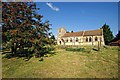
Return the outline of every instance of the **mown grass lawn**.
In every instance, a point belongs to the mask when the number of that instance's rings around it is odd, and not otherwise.
[[[35,58],[33,57],[28,61],[26,61],[22,58],[12,58],[8,59],[6,58],[2,58],[2,77],[5,78],[96,78],[94,77],[99,78],[117,78],[118,76],[118,47],[113,47],[101,48],[101,50],[100,51],[96,51],[94,50],[90,47],[85,47],[85,51],[80,52],[66,51],[65,49],[57,48],[56,46],[55,52],[53,55],[49,54],[48,57],[43,57],[44,59],[43,61],[39,61],[39,58]],[[3,54],[2,56],[4,56]]]

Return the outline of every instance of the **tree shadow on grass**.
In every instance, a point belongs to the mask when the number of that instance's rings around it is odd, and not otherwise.
[[[6,54],[11,53],[11,51],[2,51],[2,54]]]
[[[57,52],[53,51],[56,49],[51,47],[45,50],[42,50],[34,56],[37,58],[40,58],[39,62],[40,61],[44,61],[45,56],[46,57],[50,57],[56,55],[55,53]]]
[[[54,54],[57,52],[53,51],[44,51],[46,52],[42,51],[36,55],[36,58],[42,57],[49,57],[57,54]],[[48,56],[48,55],[49,55],[50,56]]]
[[[57,52],[53,51],[49,51],[51,52],[47,52],[45,53],[41,56],[39,61],[44,61],[45,56],[46,57],[50,57],[56,55],[55,53]]]
[[[3,54],[7,54],[1,58],[8,58],[6,59],[15,58],[24,58],[25,61],[29,61],[33,56],[33,52],[29,51],[25,49],[21,51],[22,50],[20,50],[15,53],[10,52],[6,52]]]
[[[55,48],[50,48],[47,50],[40,50],[38,53],[34,54],[34,50],[32,51],[28,51],[28,49],[22,49],[17,51],[16,54],[10,52],[6,54],[3,58],[8,58],[6,59],[15,58],[24,58],[25,61],[29,61],[34,55],[36,59],[37,58],[40,58],[41,60],[39,61],[43,61],[44,56],[45,57],[49,57],[52,56],[56,55],[54,49]],[[49,55],[50,56],[48,56],[48,55]]]
[[[56,55],[56,52],[55,51],[51,51],[47,53],[43,56],[45,57],[50,57]],[[49,55],[50,56],[48,56],[48,55]]]

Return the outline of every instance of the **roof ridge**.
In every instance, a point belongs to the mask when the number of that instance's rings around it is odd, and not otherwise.
[[[86,30],[88,31],[85,30],[77,32],[73,32],[71,33],[72,32],[66,33],[62,36],[64,37],[73,36],[89,36],[102,35],[101,33],[101,29],[98,29],[94,30]]]
[[[87,31],[91,31],[100,30],[102,29],[97,29],[93,30],[85,30]]]
[[[97,29],[93,30],[85,30],[74,32],[71,33],[75,33],[76,33],[88,31],[93,31],[100,30],[102,29]],[[68,32],[70,33],[72,32]]]

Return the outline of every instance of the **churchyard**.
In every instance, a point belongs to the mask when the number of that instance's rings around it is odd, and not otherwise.
[[[44,60],[40,61],[40,58],[31,57],[27,62],[24,57],[13,57],[9,58],[5,56],[11,53],[7,53],[2,54],[2,77],[5,78],[114,78],[112,77],[117,78],[118,76],[118,54],[119,48],[116,46],[111,46],[101,47],[99,51],[98,52],[97,47],[95,47],[87,46],[89,47],[67,48],[59,46],[55,46],[55,49],[49,54],[44,55],[43,59]]]

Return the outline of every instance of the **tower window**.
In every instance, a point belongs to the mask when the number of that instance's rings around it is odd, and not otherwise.
[[[59,29],[59,32],[61,32],[61,29]]]

